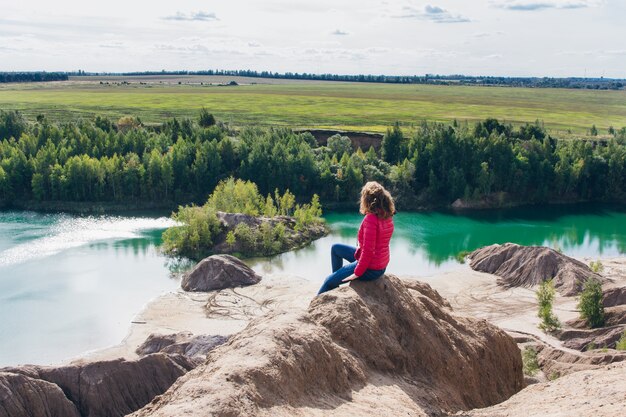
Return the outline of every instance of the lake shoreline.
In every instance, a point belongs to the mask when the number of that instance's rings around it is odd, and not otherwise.
[[[136,202],[132,203],[98,202],[39,201],[34,200],[9,202],[0,200],[0,211],[31,211],[43,213],[63,213],[81,215],[113,215],[140,212],[158,212],[168,216],[181,205],[194,203],[154,202]],[[577,200],[562,199],[543,202],[514,201],[508,200],[501,201],[494,197],[489,199],[473,200],[458,199],[451,203],[441,204],[396,204],[398,211],[410,213],[445,212],[460,214],[475,212],[483,212],[525,208],[547,207],[604,206],[626,211],[626,202],[617,200],[611,201]],[[358,203],[341,203],[323,202],[324,212],[352,212],[358,209]]]

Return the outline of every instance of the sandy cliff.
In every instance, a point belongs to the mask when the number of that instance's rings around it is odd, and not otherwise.
[[[210,353],[206,363],[182,377],[166,392],[132,416],[164,416],[201,415],[229,416],[358,415],[397,415],[401,413],[413,415],[435,415],[491,405],[503,401],[521,389],[523,384],[521,357],[515,342],[501,330],[485,321],[457,316],[437,294],[425,284],[407,284],[392,275],[373,282],[358,282],[315,298],[304,313],[272,313],[252,321],[244,330]]]

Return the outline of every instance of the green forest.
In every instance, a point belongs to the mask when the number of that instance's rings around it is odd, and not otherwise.
[[[612,139],[603,141],[564,141],[550,137],[539,122],[515,128],[491,118],[475,124],[423,123],[410,134],[405,134],[398,125],[389,128],[379,149],[354,149],[349,138],[337,135],[330,138],[326,146],[320,146],[310,133],[298,133],[286,128],[245,128],[237,131],[218,121],[204,109],[197,119],[168,120],[157,126],[144,126],[139,118],[126,117],[113,121],[103,117],[60,124],[49,122],[44,115],[29,121],[15,111],[0,112],[0,203],[6,207],[23,207],[33,201],[144,203],[171,208],[179,204],[204,203],[219,181],[230,177],[253,181],[263,195],[289,190],[300,201],[308,201],[317,193],[323,204],[332,207],[355,203],[361,185],[370,179],[386,184],[396,198],[400,209],[446,207],[460,197],[466,201],[495,200],[496,204],[593,201],[626,202],[626,128],[612,131]]]

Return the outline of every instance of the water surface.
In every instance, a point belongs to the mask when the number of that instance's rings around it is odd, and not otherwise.
[[[41,214],[30,212],[0,212],[0,366],[28,363],[46,364],[55,363],[91,350],[119,343],[124,337],[133,318],[149,300],[164,292],[177,289],[179,282],[170,271],[178,266],[159,253],[162,231],[173,223],[168,218],[155,216],[103,216],[85,217],[62,214]],[[461,215],[447,212],[399,213],[395,218],[396,229],[391,245],[391,262],[387,270],[395,274],[424,276],[459,268],[454,256],[461,250],[471,250],[493,243],[515,242],[526,245],[544,245],[560,249],[567,255],[594,258],[626,254],[626,213],[620,208],[586,205],[578,206],[520,208],[515,210],[474,212]],[[355,245],[357,231],[362,217],[355,213],[329,213],[326,217],[332,230],[331,234],[302,249],[273,257],[249,260],[249,264],[263,275],[277,274],[303,277],[320,283],[329,272],[329,250],[334,241]]]
[[[171,277],[164,257],[157,252],[162,230],[173,222],[166,218],[101,216],[95,217],[79,217],[61,214],[39,214],[31,212],[0,212],[0,366],[29,362],[41,364],[58,362],[86,351],[119,343],[123,338],[133,317],[148,300],[177,287],[178,281]]]
[[[617,256],[626,252],[626,212],[619,208],[593,205],[568,206],[525,207],[513,209],[465,212],[461,214],[449,212],[399,213],[394,217],[395,231],[391,243],[391,260],[387,270],[397,274],[426,276],[460,267],[454,257],[461,251],[470,251],[489,244],[512,242],[524,245],[543,245],[557,249],[570,256],[577,257],[602,257]],[[334,242],[356,245],[356,236],[362,216],[355,213],[330,213],[325,217],[332,228],[331,235],[317,241],[306,248],[267,259],[256,259],[250,262],[257,271],[264,273],[284,273],[298,275],[311,279],[319,280],[329,273],[330,264],[329,251]]]

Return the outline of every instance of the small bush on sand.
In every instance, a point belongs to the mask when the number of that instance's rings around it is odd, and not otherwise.
[[[539,305],[538,317],[542,320],[539,324],[539,328],[546,332],[551,332],[561,328],[560,322],[552,310],[555,293],[554,284],[553,286],[552,279],[541,283],[536,293]]]
[[[626,332],[625,330],[621,337],[616,343],[616,350],[619,350],[626,351]]]
[[[591,328],[595,328],[603,326],[605,317],[603,304],[602,300],[603,296],[601,283],[597,280],[590,277],[585,283],[578,304],[581,318],[585,319]]]
[[[590,269],[594,272],[597,273],[601,273],[604,269],[604,267],[601,261],[599,260],[595,261],[591,261],[589,265]]]
[[[523,373],[529,376],[533,376],[537,373],[539,369],[539,365],[537,359],[537,351],[532,347],[526,346],[522,352],[523,368]]]

